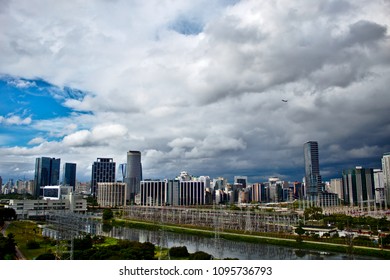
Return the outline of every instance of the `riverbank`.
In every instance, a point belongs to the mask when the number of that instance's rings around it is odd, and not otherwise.
[[[210,229],[201,228],[194,226],[161,225],[143,221],[121,219],[112,222],[112,226],[123,226],[142,229],[153,230],[164,230],[168,232],[190,234],[210,238],[215,238],[217,236],[226,240],[275,245],[293,248],[301,250],[312,250],[324,252],[330,252],[341,253],[351,255],[357,255],[370,257],[374,257],[387,260],[390,259],[390,250],[370,247],[358,246],[355,245],[351,246],[346,244],[323,242],[305,239],[300,242],[296,241],[296,236],[292,235],[286,238],[272,234],[275,236],[266,236],[259,233],[231,232],[221,231],[216,233],[216,232]]]

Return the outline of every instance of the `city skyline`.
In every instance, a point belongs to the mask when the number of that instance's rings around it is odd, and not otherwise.
[[[218,179],[223,178],[229,183],[233,184],[237,183],[250,184],[262,183],[270,180],[271,179],[276,179],[288,182],[294,182],[305,183],[305,164],[303,164],[303,174],[301,179],[296,179],[290,180],[273,175],[265,175],[263,180],[250,180],[248,176],[239,175],[235,174],[228,178],[217,174],[213,175],[206,173],[199,174],[193,173],[189,170],[179,170],[171,176],[162,175],[161,177],[146,177],[138,181],[147,180],[160,180],[173,179],[179,177],[184,173],[191,177],[197,178],[205,176],[209,177],[211,179]],[[94,175],[96,171],[96,165],[103,161],[115,167],[110,170],[112,175],[106,175],[111,178],[111,179],[105,182],[126,182],[126,179],[121,172],[126,171],[128,163],[122,163],[117,165],[115,158],[98,158],[91,163],[92,177],[91,175],[84,180],[79,180],[76,175],[75,180],[80,183],[91,183],[91,188],[93,188]],[[345,169],[364,168],[383,171],[382,165],[385,158],[388,158],[389,153],[384,153],[380,160],[381,165],[377,167],[368,166],[352,165],[341,170],[339,176],[323,179],[321,175],[319,176],[320,182],[317,182],[321,185],[326,182],[329,182],[333,179],[342,179]],[[14,183],[19,180],[24,181],[33,180],[34,182],[36,176],[37,162],[44,159],[51,160],[61,161],[61,158],[40,157],[35,159],[35,170],[32,178],[24,178],[16,177],[18,178],[0,176],[3,183],[7,183],[11,179]],[[67,164],[74,165],[74,173],[77,165],[74,163],[65,163],[62,168],[58,176],[64,179],[65,173],[65,167]],[[141,179],[142,177],[142,161],[140,162],[141,155],[139,151],[128,151],[127,154],[129,160],[129,154],[138,153],[138,158],[137,160],[141,167]],[[309,143],[317,143],[314,141],[309,141],[305,143],[304,142],[303,157],[304,159],[306,155],[305,145]],[[62,181],[58,180],[58,184],[53,185],[66,184]],[[240,181],[244,179],[245,183]],[[107,167],[103,167],[104,171]],[[113,176],[113,175],[115,175],[115,180]]]
[[[0,29],[0,90],[2,101],[0,105],[0,175],[5,183],[8,178],[33,178],[35,158],[50,157],[77,164],[77,180],[90,181],[92,163],[97,158],[113,158],[118,164],[127,163],[126,150],[141,151],[143,178],[175,177],[183,169],[195,175],[221,176],[232,180],[234,176],[247,176],[249,182],[260,182],[273,175],[288,181],[301,181],[305,174],[302,144],[313,139],[319,143],[320,173],[324,180],[341,177],[342,170],[356,167],[381,168],[381,157],[390,150],[390,129],[387,114],[390,103],[388,88],[390,79],[389,3],[385,1],[292,1],[282,0],[277,2],[225,0],[213,1],[154,1],[130,3],[126,1],[79,3],[58,2],[55,7],[45,0],[9,2],[0,3],[0,23],[7,28]]]

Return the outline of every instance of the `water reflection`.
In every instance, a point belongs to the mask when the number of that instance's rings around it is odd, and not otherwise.
[[[237,258],[241,260],[329,260],[352,259],[376,259],[374,258],[346,255],[348,254],[331,253],[308,250],[303,250],[267,244],[257,244],[221,239],[200,237],[195,235],[185,234],[181,234],[163,231],[155,231],[122,227],[113,227],[111,231],[107,232],[103,231],[102,226],[98,226],[96,230],[98,235],[108,236],[119,239],[123,239],[144,242],[150,242],[159,246],[167,247],[182,246],[186,246],[189,252],[203,251],[208,253],[219,259],[230,258]]]

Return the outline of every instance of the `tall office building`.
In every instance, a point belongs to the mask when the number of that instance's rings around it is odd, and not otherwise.
[[[100,207],[115,207],[126,206],[126,184],[122,182],[111,182],[109,183],[97,183],[98,187],[97,201]]]
[[[140,184],[140,191],[139,195],[140,199],[140,205],[149,206],[162,206],[170,204],[168,198],[168,180],[152,180],[148,181],[141,181]]]
[[[374,199],[375,190],[374,185],[374,174],[372,168],[363,168],[359,166],[358,167],[346,170],[343,170],[343,186],[344,200],[347,204],[352,205],[359,206],[364,203],[373,205]]]
[[[390,206],[390,151],[389,153],[385,153],[382,158],[382,168],[384,180],[384,188],[385,196],[384,196],[387,206]]]
[[[179,195],[178,193],[179,202],[179,206],[204,205],[205,203],[205,187],[204,182],[200,181],[181,181],[180,179]]]
[[[246,176],[234,176],[234,183],[237,184],[242,184],[242,187],[245,188],[247,187],[248,181],[248,177]]]
[[[110,183],[115,182],[116,176],[115,178],[116,164],[112,158],[97,158],[97,161],[94,162],[92,166],[91,190],[91,191],[94,197],[96,197],[98,192],[98,187],[97,183]]]
[[[133,200],[136,194],[138,194],[140,190],[140,183],[142,180],[142,174],[141,153],[138,151],[128,151],[127,154],[127,160],[126,181],[128,190],[127,195],[129,200]]]
[[[66,186],[72,186],[73,193],[75,191],[76,185],[76,164],[74,163],[65,163],[63,167],[63,179],[62,184]]]
[[[385,195],[384,188],[384,178],[383,171],[380,169],[375,169],[373,170],[374,174],[374,178],[375,196],[375,202],[381,206],[381,207],[385,205],[386,200],[384,196]]]
[[[122,180],[120,181],[125,182],[126,175],[127,171],[126,172],[127,166],[127,164],[125,163],[121,163],[123,164],[119,164],[118,169],[118,180]]]
[[[256,183],[252,184],[252,190],[251,188],[252,194],[252,201],[257,202],[268,202],[268,197],[267,193],[268,189],[266,188],[266,184],[262,183]]]
[[[310,199],[317,197],[322,191],[322,179],[320,174],[319,161],[318,143],[315,141],[309,141],[304,144],[304,154],[305,176],[305,184],[306,196]]]
[[[225,190],[227,186],[227,179],[220,177],[218,178],[213,179],[212,186],[214,190]]]
[[[335,178],[330,180],[330,189],[331,193],[333,193],[337,194],[338,198],[344,201],[345,201],[343,189],[343,179],[341,178]]]
[[[43,195],[43,187],[45,186],[58,185],[60,176],[60,159],[51,158],[47,157],[42,157],[37,159],[36,157],[34,183],[35,181],[33,195],[37,198]]]
[[[292,185],[293,192],[294,198],[299,199],[303,199],[304,195],[304,191],[303,184],[300,182],[293,182]]]

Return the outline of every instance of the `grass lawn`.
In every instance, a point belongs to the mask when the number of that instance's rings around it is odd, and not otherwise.
[[[94,246],[98,247],[102,247],[106,246],[115,245],[118,243],[118,239],[117,239],[110,237],[104,237],[104,243],[95,245]]]
[[[57,243],[55,240],[47,238],[42,236],[41,230],[36,222],[32,221],[15,221],[10,223],[6,231],[6,235],[9,233],[13,233],[16,242],[18,247],[25,257],[26,259],[30,260],[34,259],[40,255],[46,253],[55,253],[57,249]],[[94,245],[97,247],[101,247],[118,244],[118,239],[113,238],[109,237],[105,237],[103,243]],[[39,248],[33,249],[27,248],[27,243],[30,241],[35,241],[39,244]]]
[[[14,233],[14,238],[16,242],[18,247],[25,257],[27,259],[31,260],[44,253],[55,252],[56,248],[55,243],[53,241],[43,237],[39,228],[38,227],[37,223],[30,221],[14,221],[7,227],[6,234],[10,233]],[[27,243],[30,241],[35,241],[39,244],[39,248],[35,249],[31,249],[27,248]]]

